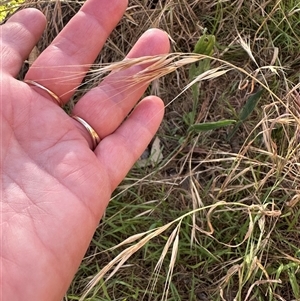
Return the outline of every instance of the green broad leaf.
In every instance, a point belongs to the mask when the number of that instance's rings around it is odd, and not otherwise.
[[[211,35],[203,34],[199,39],[195,45],[193,53],[201,54],[210,56],[213,55],[216,40],[214,35]],[[189,71],[189,77],[192,81],[195,77],[208,70],[209,70],[210,66],[210,61],[212,61],[208,58],[204,58],[200,62],[192,64]]]
[[[236,123],[236,120],[218,120],[220,121],[213,122],[201,123],[190,126],[189,131],[192,131],[197,133],[203,131],[207,131],[216,129],[232,125]]]
[[[255,109],[260,98],[263,92],[263,90],[258,90],[256,93],[251,95],[248,99],[246,103],[242,109],[239,115],[239,120],[241,121],[245,121]]]
[[[194,53],[206,55],[210,56],[213,54],[214,50],[215,42],[216,40],[214,35],[207,35],[205,34],[201,36],[197,42],[194,48]]]
[[[204,33],[199,39],[196,44],[193,52],[199,54],[211,56],[214,52],[214,49],[216,40],[214,35],[208,35]],[[189,71],[189,78],[191,81],[201,74],[210,69],[210,65],[211,59],[209,58],[204,58],[196,63],[191,64]],[[192,115],[188,116],[191,117],[188,125],[194,125],[194,119],[198,105],[199,97],[200,93],[199,88],[199,83],[196,83],[191,87],[193,99],[193,104]]]
[[[243,122],[249,117],[256,107],[262,95],[263,91],[262,89],[261,89],[256,92],[256,93],[251,95],[248,99],[246,103],[242,109],[239,115],[239,119],[238,121],[228,136],[227,141],[230,141],[236,133]]]

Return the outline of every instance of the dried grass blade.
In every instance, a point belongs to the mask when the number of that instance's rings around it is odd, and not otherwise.
[[[171,258],[167,275],[166,280],[166,281],[162,298],[163,300],[167,301],[168,294],[172,277],[175,264],[177,256],[178,251],[179,239],[179,232],[181,223],[179,223],[176,228],[176,236],[173,245],[172,251]]]
[[[196,83],[205,80],[216,78],[225,74],[231,70],[232,70],[231,68],[227,69],[224,70],[224,67],[216,67],[218,68],[211,69],[203,73],[198,76],[185,87],[184,90],[185,91],[194,85]]]
[[[243,49],[246,51],[250,58],[256,65],[258,67],[257,61],[255,59],[252,53],[252,51],[250,45],[250,41],[246,42],[241,36],[237,30],[239,38],[239,41]]]
[[[115,268],[105,281],[105,282],[113,276],[123,265],[129,258],[141,248],[150,240],[155,237],[159,235],[171,226],[174,222],[170,222],[170,223],[156,229],[152,230],[150,234],[149,234],[140,241],[134,245],[129,247],[124,250],[110,262],[98,273],[94,277],[89,283],[85,292],[81,298],[80,297],[79,301],[83,301],[85,297],[89,294],[93,287],[99,283],[100,281],[109,270],[112,269],[115,264],[118,264]],[[117,246],[124,244],[122,243]]]
[[[154,278],[152,282],[150,291],[152,292],[154,289],[158,280],[158,276],[162,265],[166,255],[171,245],[176,237],[177,234],[178,236],[179,229],[181,222],[179,222],[179,223],[176,227],[172,232],[167,241],[164,247],[160,257],[156,265],[152,274],[153,276],[154,274]]]

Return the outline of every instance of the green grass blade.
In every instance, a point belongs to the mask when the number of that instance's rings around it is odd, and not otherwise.
[[[295,270],[293,269],[289,269],[288,271],[289,279],[294,295],[297,299],[300,298],[300,288],[298,283],[297,280],[295,273]]]
[[[201,132],[202,131],[207,131],[216,129],[232,125],[236,123],[236,120],[221,120],[214,122],[200,123],[190,126],[189,131],[191,131],[197,133]]]

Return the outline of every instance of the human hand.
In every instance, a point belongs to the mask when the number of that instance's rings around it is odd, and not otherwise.
[[[74,108],[72,114],[80,116],[90,124],[102,139],[98,146],[92,151],[92,140],[89,134],[81,124],[66,114],[53,100],[49,94],[41,89],[15,79],[24,61],[40,37],[45,25],[45,17],[35,9],[27,9],[17,13],[5,24],[1,26],[1,100],[0,105],[1,151],[0,155],[1,185],[1,217],[0,284],[0,300],[51,300],[60,301],[66,291],[81,261],[113,191],[143,151],[155,133],[163,117],[163,103],[158,97],[148,97],[139,103],[129,117],[123,121],[146,89],[146,83],[137,84],[128,91],[122,83],[130,74],[138,72],[141,68],[136,66],[129,69],[111,74],[101,83],[81,98]],[[88,68],[88,64],[93,62],[106,39],[121,17],[127,5],[127,0],[88,0],[77,15],[71,20],[55,40],[37,59],[26,75],[26,80],[33,80],[53,91],[65,103],[69,100]],[[150,30],[143,35],[130,52],[128,58],[165,53],[169,51],[169,42],[166,34],[158,30]],[[68,72],[82,75],[80,77],[67,79]]]

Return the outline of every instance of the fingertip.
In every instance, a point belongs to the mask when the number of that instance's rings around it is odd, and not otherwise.
[[[18,23],[24,24],[32,29],[37,29],[41,31],[43,31],[46,25],[47,20],[45,16],[42,12],[35,8],[25,8],[27,9],[22,9],[17,12],[8,19],[7,23],[13,22]]]
[[[156,28],[153,28],[148,30],[141,36],[127,56],[128,58],[132,58],[144,56],[148,56],[164,54],[168,53],[170,50],[170,45],[169,38],[168,34],[164,31]]]
[[[105,12],[106,17],[109,19],[116,18],[117,22],[118,22],[125,12],[127,7],[128,7],[128,0],[112,0],[108,1],[102,0],[103,1],[97,0],[88,0],[90,1],[85,1],[84,5],[82,6],[81,11],[82,11],[89,14],[90,15],[94,15],[97,20],[97,16],[103,16],[103,12]]]
[[[156,45],[160,45],[160,50],[162,52],[157,54],[164,54],[169,52],[170,50],[170,38],[168,34],[164,31],[160,29],[156,28],[151,28],[146,31],[143,36],[146,38],[148,38],[153,39]]]
[[[0,48],[2,55],[1,68],[12,75],[16,77],[23,62],[29,55],[41,36],[46,24],[46,18],[38,9],[28,8],[19,11],[9,18],[5,24],[1,28],[1,43]]]
[[[139,116],[143,116],[144,119],[149,114],[151,114],[148,119],[152,118],[153,119],[154,118],[160,123],[163,118],[164,114],[164,110],[165,108],[164,103],[161,98],[160,98],[156,96],[147,96],[139,102],[134,111],[139,110],[143,110],[143,112],[139,113]]]

